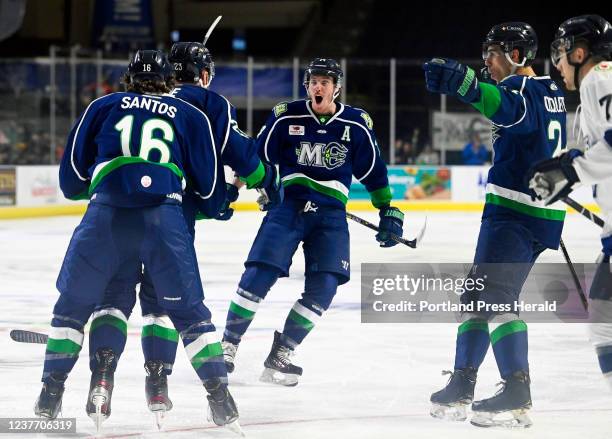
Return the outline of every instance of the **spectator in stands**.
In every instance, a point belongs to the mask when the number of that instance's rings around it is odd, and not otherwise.
[[[482,142],[478,133],[476,132],[471,134],[470,142],[465,145],[463,151],[463,165],[483,165],[489,161],[489,152],[485,145]]]
[[[395,143],[395,158],[396,163],[401,164],[414,164],[415,160],[415,152],[412,143],[408,141],[398,138]]]
[[[427,143],[421,152],[418,156],[416,160],[416,164],[423,165],[440,165],[440,156],[438,151],[434,150],[431,144]]]

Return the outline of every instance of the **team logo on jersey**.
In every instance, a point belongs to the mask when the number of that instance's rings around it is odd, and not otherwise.
[[[287,104],[285,103],[280,103],[275,106],[273,111],[274,111],[275,116],[278,117],[282,114],[287,111]]]
[[[299,147],[295,150],[298,158],[298,163],[302,165],[324,168],[330,170],[340,167],[344,164],[347,156],[348,149],[343,145],[336,142],[332,142],[328,144],[318,143],[312,144],[309,142],[301,142]]]
[[[305,127],[300,125],[289,125],[289,135],[304,135],[305,133]]]
[[[367,113],[363,112],[360,115],[363,119],[365,122],[368,129],[372,130],[373,126],[373,121],[369,115]]]
[[[550,84],[550,89],[554,91],[558,90],[558,88],[554,82]]]

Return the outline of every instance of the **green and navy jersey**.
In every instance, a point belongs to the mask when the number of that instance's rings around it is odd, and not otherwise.
[[[145,95],[127,92],[119,92],[104,96],[93,101],[76,122],[69,135],[60,166],[60,186],[65,196],[70,199],[86,198],[97,193],[109,194],[122,207],[138,207],[157,204],[169,196],[180,199],[183,190],[189,184],[197,198],[198,209],[208,216],[215,216],[225,199],[225,190],[223,166],[217,150],[210,121],[204,113],[191,104],[168,95]]]
[[[275,106],[264,126],[256,137],[260,157],[271,163],[278,164],[286,198],[314,201],[317,205],[344,208],[348,199],[349,191],[353,176],[364,185],[370,193],[373,205],[378,208],[390,203],[391,193],[388,181],[386,166],[381,156],[373,128],[373,121],[365,111],[340,103],[336,104],[336,113],[331,116],[319,116],[314,113],[308,100],[300,100],[288,103],[281,103]]]
[[[494,155],[493,165],[489,172],[486,189],[486,202],[482,218],[491,217],[521,221],[544,246],[551,248],[558,248],[566,210],[559,205],[545,206],[542,201],[532,201],[526,178],[527,171],[535,164],[552,156],[555,150],[564,148],[566,144],[566,112],[563,93],[557,85],[548,77],[532,77],[511,75],[496,85],[480,83],[481,99],[472,105],[492,121],[492,135]]]
[[[265,174],[264,168],[257,154],[257,149],[253,139],[241,131],[238,127],[235,109],[225,97],[205,88],[190,84],[179,84],[170,94],[195,106],[206,114],[209,119],[217,148],[223,163],[231,167],[247,183],[247,187],[251,188],[261,182]]]

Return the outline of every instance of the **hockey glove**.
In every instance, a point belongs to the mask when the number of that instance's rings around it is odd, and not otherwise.
[[[222,221],[226,221],[230,219],[233,215],[234,209],[230,207],[230,204],[234,202],[238,199],[238,188],[232,184],[226,182],[226,198],[220,210],[215,219]]]
[[[434,58],[424,64],[426,86],[428,91],[432,92],[455,96],[462,101],[466,103],[471,103],[477,101],[480,97],[480,90],[475,72],[470,68],[450,59]]]
[[[572,165],[572,161],[578,156],[582,156],[582,152],[576,149],[572,149],[557,157],[543,161],[537,164],[529,170],[527,176],[529,187],[534,193],[536,198],[540,200],[544,200],[547,206],[567,196],[572,190],[572,186],[579,181],[578,175]]]
[[[266,173],[264,178],[256,190],[261,194],[257,201],[259,205],[260,210],[266,211],[281,204],[284,198],[284,189],[280,180],[278,172],[275,166],[267,163],[264,163]]]
[[[379,209],[379,215],[380,219],[379,224],[379,231],[376,235],[376,240],[379,242],[381,247],[390,247],[394,246],[398,243],[391,238],[390,233],[401,237],[403,234],[403,226],[404,214],[396,207],[387,206]]]

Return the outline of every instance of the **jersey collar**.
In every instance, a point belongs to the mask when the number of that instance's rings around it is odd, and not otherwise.
[[[337,103],[337,109],[335,114],[329,119],[325,123],[321,123],[321,122],[314,112],[311,107],[311,100],[307,100],[306,102],[306,106],[308,110],[308,111],[318,124],[323,125],[328,125],[333,121],[342,113],[344,109],[344,105],[341,103]]]

